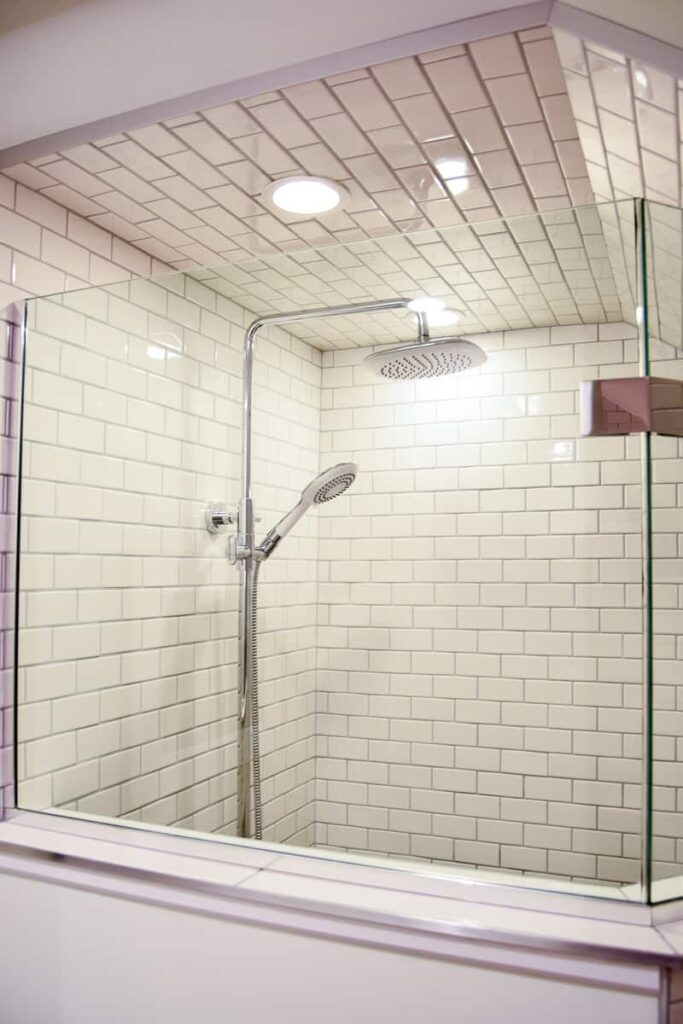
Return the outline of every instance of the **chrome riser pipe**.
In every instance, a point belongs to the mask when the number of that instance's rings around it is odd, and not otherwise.
[[[256,678],[254,661],[256,654],[255,574],[256,570],[252,484],[252,436],[254,347],[257,334],[262,328],[313,319],[408,308],[409,299],[398,298],[392,300],[297,311],[263,317],[254,321],[248,328],[245,335],[243,355],[242,448],[242,493],[239,510],[237,549],[241,551],[238,656],[238,769],[237,792],[237,836],[247,838],[251,836],[251,804],[254,750],[251,709],[258,696],[255,692]],[[416,311],[419,341],[429,340],[426,315]],[[260,821],[262,810],[258,807],[256,817]]]

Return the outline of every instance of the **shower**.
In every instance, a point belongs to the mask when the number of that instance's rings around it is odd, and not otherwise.
[[[347,490],[355,480],[359,468],[353,463],[340,463],[323,471],[309,483],[302,493],[298,503],[270,530],[255,552],[256,558],[262,560],[269,557],[279,542],[293,527],[312,505],[325,503],[339,496]]]
[[[334,499],[344,493],[354,482],[359,468],[353,462],[341,463],[326,469],[307,485],[297,503],[266,535],[260,544],[256,543],[254,532],[255,517],[252,490],[252,428],[254,351],[256,335],[263,328],[314,319],[403,309],[409,310],[410,299],[398,298],[382,301],[296,311],[265,316],[254,321],[245,333],[243,364],[242,439],[242,497],[236,513],[227,513],[221,506],[210,506],[206,513],[207,528],[212,532],[229,523],[236,525],[236,533],[228,538],[228,560],[239,567],[240,579],[238,652],[238,730],[237,833],[239,837],[250,837],[251,805],[253,795],[253,838],[262,839],[262,822],[258,688],[258,658],[257,599],[259,570],[281,541],[311,507]],[[415,309],[418,336],[415,342],[373,353],[365,359],[366,366],[385,380],[408,381],[451,374],[480,365],[487,357],[474,343],[457,338],[430,339],[426,314]]]
[[[314,505],[330,501],[344,493],[352,484],[357,474],[357,466],[353,463],[340,463],[323,471],[304,488],[297,503],[267,534],[261,543],[253,551],[253,567],[250,590],[251,598],[250,607],[244,611],[249,620],[245,624],[248,633],[249,641],[245,664],[248,669],[248,698],[244,707],[240,709],[240,715],[248,716],[251,735],[251,784],[254,808],[254,838],[262,839],[262,810],[261,787],[259,711],[258,672],[258,580],[261,563],[271,555],[282,538],[286,536],[307,511]]]
[[[480,347],[469,341],[457,338],[442,338],[417,342],[372,353],[364,359],[365,364],[377,374],[387,380],[406,381],[450,375],[483,364],[487,356]]]

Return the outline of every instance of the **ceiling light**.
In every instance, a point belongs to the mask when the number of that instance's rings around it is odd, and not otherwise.
[[[427,296],[423,296],[411,300],[408,304],[408,308],[414,312],[430,314],[444,309],[446,304],[443,300]]]
[[[458,323],[462,318],[462,314],[455,310],[448,308],[437,310],[427,313],[427,318],[429,327],[446,327]]]
[[[465,177],[455,178],[446,180],[445,184],[449,191],[453,195],[459,195],[468,189],[469,185],[469,179]]]
[[[309,176],[293,176],[272,181],[263,191],[262,196],[269,204],[287,212],[306,215],[313,215],[328,212],[343,204],[348,196],[348,192],[344,187],[329,179]]]
[[[445,159],[437,161],[436,166],[442,178],[446,179],[453,178],[459,178],[467,174],[467,161],[460,159]]]

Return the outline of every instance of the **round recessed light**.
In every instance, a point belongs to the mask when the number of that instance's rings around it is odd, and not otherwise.
[[[344,204],[349,192],[344,187],[329,179],[309,176],[293,176],[272,181],[263,191],[262,196],[270,205],[290,213],[308,215],[313,215],[328,212]]]
[[[459,322],[462,318],[462,314],[455,310],[450,308],[445,308],[426,313],[429,327],[444,327],[453,325]]]
[[[411,300],[408,304],[408,308],[414,312],[419,312],[428,314],[445,309],[446,302],[440,299],[427,296],[422,296]]]

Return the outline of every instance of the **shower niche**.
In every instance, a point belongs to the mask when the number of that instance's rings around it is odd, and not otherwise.
[[[683,381],[680,353],[681,212],[628,201],[281,254],[31,300],[26,309],[18,576],[17,803],[23,809],[189,831],[210,839],[279,842],[313,856],[317,847],[347,857],[400,860],[408,868],[629,899],[661,899],[677,893],[681,871],[676,654],[679,640],[680,440],[650,432],[581,436],[580,384],[648,375]],[[444,302],[457,322],[444,328],[431,325],[424,297]]]

